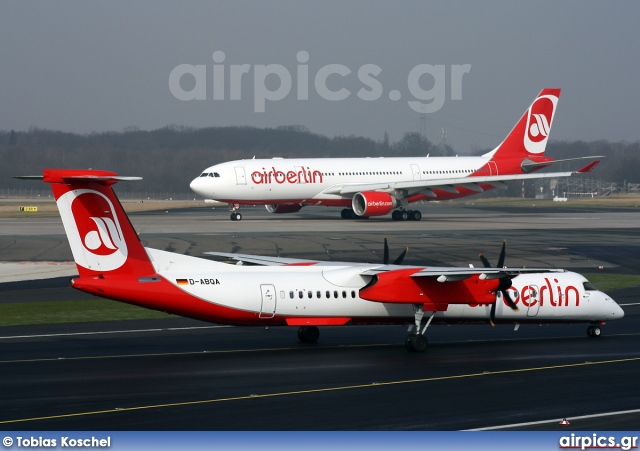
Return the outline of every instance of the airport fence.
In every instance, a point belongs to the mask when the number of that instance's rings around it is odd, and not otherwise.
[[[201,198],[193,193],[185,192],[160,192],[138,191],[120,191],[116,189],[118,195],[120,199],[160,200],[197,200]],[[20,188],[0,188],[0,199],[18,198],[39,199],[53,199],[53,195],[50,189]]]

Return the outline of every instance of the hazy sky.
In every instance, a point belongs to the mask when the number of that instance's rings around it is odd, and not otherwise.
[[[237,125],[264,127],[299,124],[325,136],[359,135],[381,140],[387,131],[393,143],[409,131],[421,131],[422,116],[409,105],[423,96],[428,139],[439,143],[443,126],[447,128],[447,142],[461,153],[498,144],[543,87],[563,88],[550,139],[638,141],[640,50],[640,2],[550,1],[227,1],[67,1],[3,1],[0,22],[0,130],[25,130],[32,126],[80,133],[120,130],[131,125],[150,130],[172,124],[197,127]]]

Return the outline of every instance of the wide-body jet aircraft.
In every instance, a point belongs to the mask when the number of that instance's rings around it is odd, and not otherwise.
[[[455,199],[476,194],[496,188],[506,188],[505,181],[544,178],[558,178],[591,171],[599,161],[594,161],[574,172],[537,173],[537,171],[553,164],[571,160],[555,160],[544,155],[545,150],[560,94],[560,89],[543,89],[502,143],[489,153],[476,157],[331,158],[284,159],[280,158],[229,161],[209,167],[190,183],[191,190],[207,199],[213,199],[233,205],[231,220],[242,220],[242,215],[238,210],[241,205],[264,205],[270,213],[291,213],[309,205],[344,207],[341,215],[343,219],[388,215],[391,211],[393,220],[421,220],[421,211],[408,209],[411,202]],[[585,157],[574,160],[593,159],[601,157]]]
[[[17,178],[42,179],[51,185],[79,274],[71,283],[74,288],[98,296],[187,317],[219,323],[260,326],[296,326],[300,341],[312,342],[318,339],[318,326],[331,326],[369,324],[410,324],[412,328],[404,343],[409,350],[422,351],[427,347],[426,330],[431,323],[559,323],[589,322],[588,336],[599,336],[604,321],[622,318],[624,313],[618,304],[603,292],[597,290],[582,275],[558,269],[519,269],[504,267],[504,246],[495,268],[484,259],[484,268],[411,266],[401,265],[404,254],[390,264],[386,242],[383,261],[378,264],[332,262],[234,254],[211,253],[237,261],[235,265],[144,247],[111,187],[119,181],[140,179],[135,177],[123,177],[108,171],[45,169],[42,176],[26,176]]]

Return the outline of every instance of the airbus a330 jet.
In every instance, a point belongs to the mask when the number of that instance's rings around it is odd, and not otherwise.
[[[496,268],[484,260],[484,268],[410,266],[402,265],[404,253],[390,264],[386,242],[383,261],[378,264],[306,260],[250,255],[210,253],[241,264],[231,264],[144,247],[111,187],[119,181],[136,180],[140,177],[123,177],[108,171],[45,169],[43,175],[19,177],[25,179],[41,179],[51,185],[79,275],[70,282],[74,288],[98,296],[182,316],[219,323],[246,326],[297,326],[300,341],[312,342],[318,339],[318,326],[329,326],[379,324],[410,324],[412,328],[405,341],[406,349],[423,352],[427,346],[426,330],[433,323],[477,322],[482,323],[589,323],[588,336],[598,336],[605,321],[622,318],[625,312],[608,296],[591,285],[583,275],[558,269],[521,269],[504,267],[504,245]]]
[[[270,213],[295,213],[305,206],[342,207],[342,219],[388,215],[391,211],[393,220],[421,220],[421,211],[409,209],[411,202],[456,199],[498,188],[506,188],[505,182],[515,180],[567,177],[573,174],[589,172],[598,164],[596,160],[574,172],[536,172],[541,169],[567,160],[556,160],[544,155],[560,94],[560,89],[543,89],[502,143],[489,153],[476,157],[464,157],[345,158],[259,159],[229,161],[209,167],[190,183],[192,191],[207,199],[213,199],[233,205],[231,220],[242,220],[242,215],[239,210],[240,205],[264,205]],[[584,157],[573,160],[595,159],[600,157]]]

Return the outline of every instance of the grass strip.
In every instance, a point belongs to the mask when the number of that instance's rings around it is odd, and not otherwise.
[[[106,299],[89,299],[91,300],[55,301],[15,303],[0,304],[0,326],[32,325],[41,324],[52,324],[82,322],[128,320],[153,319],[167,318],[172,316],[164,313]]]
[[[640,286],[640,275],[618,274],[604,274],[594,273],[592,274],[584,274],[585,277],[597,288],[602,291],[612,290]]]

